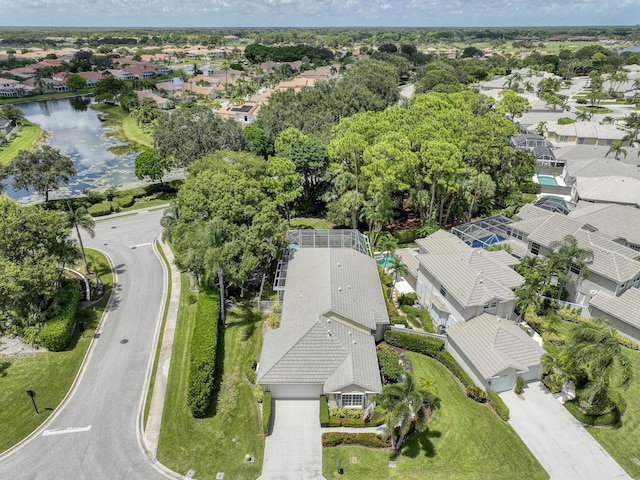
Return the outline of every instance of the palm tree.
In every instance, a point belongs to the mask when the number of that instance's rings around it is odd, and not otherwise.
[[[174,228],[178,222],[179,216],[179,210],[178,206],[176,202],[172,202],[167,210],[164,211],[163,215],[160,220],[160,224],[164,229],[162,233],[162,241],[166,240],[171,241]]]
[[[620,370],[615,376],[617,387],[627,387],[632,379],[632,372],[630,364],[623,352],[617,337],[618,333],[615,327],[607,320],[595,318],[590,322],[585,322],[575,325],[569,333],[567,344],[568,351],[573,367],[584,369],[589,379],[586,390],[588,405],[595,406],[607,398],[607,394],[611,383],[614,370]]]
[[[403,383],[388,384],[384,386],[381,394],[376,397],[377,404],[382,406],[388,413],[385,429],[386,436],[391,438],[392,447],[396,452],[401,449],[413,425],[418,432],[426,431],[427,422],[437,405],[437,390],[431,381],[421,385],[424,389],[417,386],[412,375],[407,372]]]
[[[402,275],[408,272],[406,265],[402,262],[401,258],[392,253],[387,268],[389,271],[389,273],[393,273],[393,279],[395,284],[399,275]]]
[[[87,261],[84,247],[80,232],[80,227],[87,232],[92,239],[95,235],[94,229],[95,223],[85,207],[79,207],[75,210],[68,204],[69,211],[66,213],[65,218],[68,228],[75,228],[79,243],[83,260],[85,265],[86,272],[89,273],[89,269]]]
[[[593,261],[593,251],[579,247],[576,238],[571,235],[567,235],[562,240],[551,242],[547,256],[551,266],[554,267],[555,274],[559,281],[557,297],[559,300],[570,271],[578,271],[580,279],[588,277],[588,270],[586,264]]]
[[[614,141],[606,153],[605,156],[606,157],[611,153],[615,154],[615,159],[618,160],[621,153],[626,159],[627,153],[627,151],[623,148],[622,144],[623,145],[622,141]]]

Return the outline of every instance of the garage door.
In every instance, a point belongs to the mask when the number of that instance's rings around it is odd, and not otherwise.
[[[491,389],[499,393],[505,391],[510,390],[514,387],[515,383],[515,379],[514,375],[506,375],[491,379]]]
[[[318,399],[322,392],[322,384],[284,384],[276,385],[272,384],[270,387],[273,399]]]

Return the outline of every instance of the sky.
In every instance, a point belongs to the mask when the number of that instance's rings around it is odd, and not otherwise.
[[[382,26],[434,27],[443,26],[488,26],[631,25],[640,24],[640,0],[0,0],[0,26],[132,27],[313,27]]]

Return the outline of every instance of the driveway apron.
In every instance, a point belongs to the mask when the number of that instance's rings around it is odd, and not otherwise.
[[[274,400],[272,415],[272,430],[266,441],[262,474],[258,480],[325,480],[322,476],[322,459],[321,428],[319,424],[319,400]]]
[[[520,399],[513,391],[504,392],[499,395],[510,409],[510,424],[549,474],[552,480],[627,479],[631,478],[608,453],[544,386],[541,382],[534,382],[527,385],[523,392],[524,400]]]

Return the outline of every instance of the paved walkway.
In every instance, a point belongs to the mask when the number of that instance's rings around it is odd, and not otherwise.
[[[271,433],[266,439],[262,474],[258,480],[324,480],[322,473],[322,449],[321,438],[322,430],[319,424],[319,400],[274,400],[272,414],[272,426]]]
[[[541,382],[534,382],[527,385],[523,393],[524,400],[519,399],[513,391],[504,392],[499,395],[510,409],[510,418],[509,422],[553,480],[602,480],[627,479],[631,478],[604,449],[547,389]]]
[[[181,287],[181,278],[179,269],[176,267],[173,253],[169,247],[164,241],[160,241],[161,248],[168,261],[170,270],[166,273],[170,276],[171,294],[164,329],[164,333],[156,370],[155,379],[147,421],[146,429],[144,433],[147,448],[153,457],[156,458],[167,383],[171,358],[173,342],[179,307]]]

